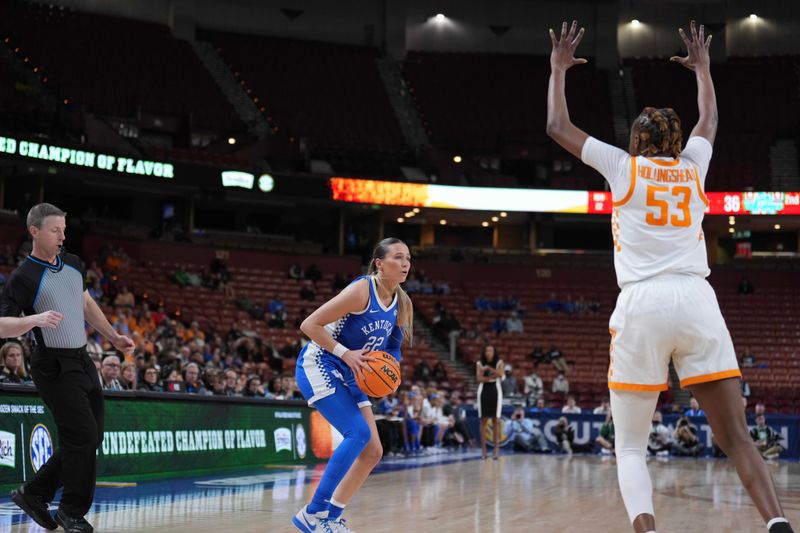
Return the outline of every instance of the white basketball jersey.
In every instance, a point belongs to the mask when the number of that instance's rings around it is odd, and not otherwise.
[[[702,222],[708,203],[703,187],[712,149],[710,143],[702,137],[692,137],[678,158],[663,158],[632,157],[623,151],[592,138],[587,139],[582,152],[583,161],[598,170],[610,183],[613,197],[612,230],[614,244],[615,266],[619,286],[665,274],[690,274],[706,277],[710,274],[702,226]]]

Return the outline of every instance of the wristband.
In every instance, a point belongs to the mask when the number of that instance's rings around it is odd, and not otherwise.
[[[339,343],[338,342],[334,348],[333,347],[332,353],[337,356],[337,357],[342,358],[344,354],[348,351],[348,348]]]

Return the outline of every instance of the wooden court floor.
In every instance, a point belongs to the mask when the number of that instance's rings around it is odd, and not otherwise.
[[[566,532],[631,532],[617,487],[614,459],[586,456],[567,457],[517,454],[501,456],[499,461],[468,460],[409,469],[412,460],[393,460],[383,463],[384,472],[373,474],[345,512],[350,526],[359,533]],[[94,510],[88,517],[98,533],[148,531],[170,532],[267,533],[296,532],[289,519],[310,495],[322,470],[273,473],[266,471],[212,480],[185,481],[173,488],[150,489],[146,483],[135,488],[99,489]],[[658,533],[765,532],[765,527],[729,463],[723,460],[674,459],[649,461],[654,484]],[[789,520],[800,526],[800,464],[782,462],[770,465]],[[0,522],[0,529],[16,533],[45,531],[30,522],[20,523],[18,517],[15,522]]]

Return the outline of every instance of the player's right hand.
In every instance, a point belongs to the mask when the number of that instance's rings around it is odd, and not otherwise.
[[[354,374],[359,374],[363,377],[363,372],[366,371],[372,372],[372,369],[369,367],[368,362],[376,359],[367,355],[368,350],[364,349],[358,349],[356,350],[349,350],[343,354],[342,359],[350,368]]]
[[[698,32],[695,21],[691,20],[690,31],[691,35],[688,38],[682,27],[679,30],[679,34],[685,45],[688,53],[687,57],[675,56],[671,57],[670,61],[676,62],[693,71],[710,68],[710,62],[709,47],[711,42],[712,36],[705,37],[705,28],[701,24]]]
[[[32,316],[33,322],[35,327],[44,328],[55,328],[64,318],[63,314],[55,311],[47,311],[42,313]]]

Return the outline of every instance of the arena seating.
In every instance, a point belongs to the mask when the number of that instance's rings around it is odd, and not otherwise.
[[[742,190],[749,187],[758,190],[771,190],[769,148],[775,137],[780,135],[795,136],[800,126],[800,84],[794,71],[797,58],[785,57],[763,58],[732,58],[725,63],[712,65],[720,119],[719,131],[715,145],[715,153],[708,176],[707,185],[708,190]],[[648,106],[674,108],[681,118],[685,138],[697,121],[696,83],[692,73],[675,64],[669,63],[665,58],[628,60],[624,62],[633,69],[633,78],[639,109]]]
[[[147,294],[147,299],[155,304],[163,300],[166,312],[177,313],[185,321],[197,320],[201,327],[214,329],[222,333],[226,332],[234,321],[238,322],[240,329],[255,331],[261,338],[270,340],[279,348],[303,336],[294,324],[333,296],[332,282],[334,277],[332,273],[323,274],[323,279],[317,283],[316,299],[312,301],[301,300],[299,296],[300,282],[287,277],[286,272],[257,268],[230,268],[233,278],[232,285],[239,297],[246,296],[259,305],[264,306],[274,297],[280,298],[286,305],[287,319],[285,329],[269,328],[266,320],[255,320],[246,312],[236,307],[233,302],[226,300],[222,291],[198,287],[181,288],[169,279],[178,264],[162,262],[148,262],[144,265],[133,266],[126,272],[120,274],[120,283],[125,283],[138,297]],[[404,347],[401,368],[406,380],[410,381],[416,365],[424,358],[432,368],[438,361],[437,356],[426,343],[422,335],[417,335],[412,347]],[[465,390],[465,382],[452,367],[448,369],[448,381],[438,383],[439,387],[449,390]],[[190,270],[199,272],[203,266],[195,265],[183,265]],[[106,313],[112,312],[112,308],[106,308]]]
[[[187,42],[173,38],[168,27],[158,24],[81,12],[63,6],[17,1],[2,1],[0,5],[0,36],[10,39],[9,45],[31,66],[66,105],[84,106],[88,111],[110,116],[125,118],[137,117],[141,111],[172,116],[191,116],[192,126],[224,132],[240,128],[241,124],[233,109]]]
[[[458,153],[503,155],[511,159],[526,159],[549,162],[552,156],[568,157],[546,137],[546,97],[549,74],[549,58],[544,56],[465,53],[445,53],[413,51],[408,53],[403,66],[404,76],[416,103],[418,111],[431,140],[437,147]],[[604,74],[589,64],[571,70],[568,76],[567,93],[572,121],[601,140],[613,141],[612,118],[607,80]],[[565,180],[553,182],[554,187],[584,188],[602,186],[602,179],[591,169],[578,164]]]
[[[399,157],[404,151],[404,140],[375,64],[377,49],[363,46],[345,45],[227,33],[203,32],[202,37],[212,42],[245,88],[262,110],[275,132],[295,140],[306,138],[312,153],[329,155],[358,154],[369,156]]]
[[[598,283],[595,279],[598,273],[583,269],[574,269],[569,282],[532,279],[528,282],[472,280],[461,287],[451,281],[452,293],[446,297],[434,295],[415,295],[415,307],[429,320],[433,317],[435,303],[440,302],[457,317],[464,329],[480,329],[485,340],[469,341],[462,338],[459,342],[459,355],[469,363],[478,359],[484,343],[494,344],[504,361],[512,365],[522,391],[522,379],[535,366],[529,355],[536,345],[547,351],[551,345],[557,346],[574,366],[568,376],[571,388],[583,408],[596,406],[607,393],[606,382],[609,343],[608,318],[614,307],[618,290],[608,270],[608,282]],[[793,272],[747,272],[757,287],[756,294],[745,296],[736,294],[740,271],[718,271],[709,278],[715,289],[739,356],[747,349],[756,356],[756,368],[743,368],[744,378],[752,388],[751,402],[764,401],[769,411],[796,412],[798,396],[794,385],[800,377],[800,350],[797,346],[800,329],[800,289],[791,283]],[[510,312],[476,311],[473,303],[477,297],[498,298],[514,295],[527,310],[524,333],[506,333],[496,336],[490,332],[491,322],[498,317],[506,318]],[[581,297],[601,304],[599,313],[569,316],[562,313],[550,313],[537,307],[549,300],[552,292],[560,299]],[[548,391],[556,372],[551,364],[540,364],[537,370]],[[548,401],[558,404],[560,397],[548,394]]]

